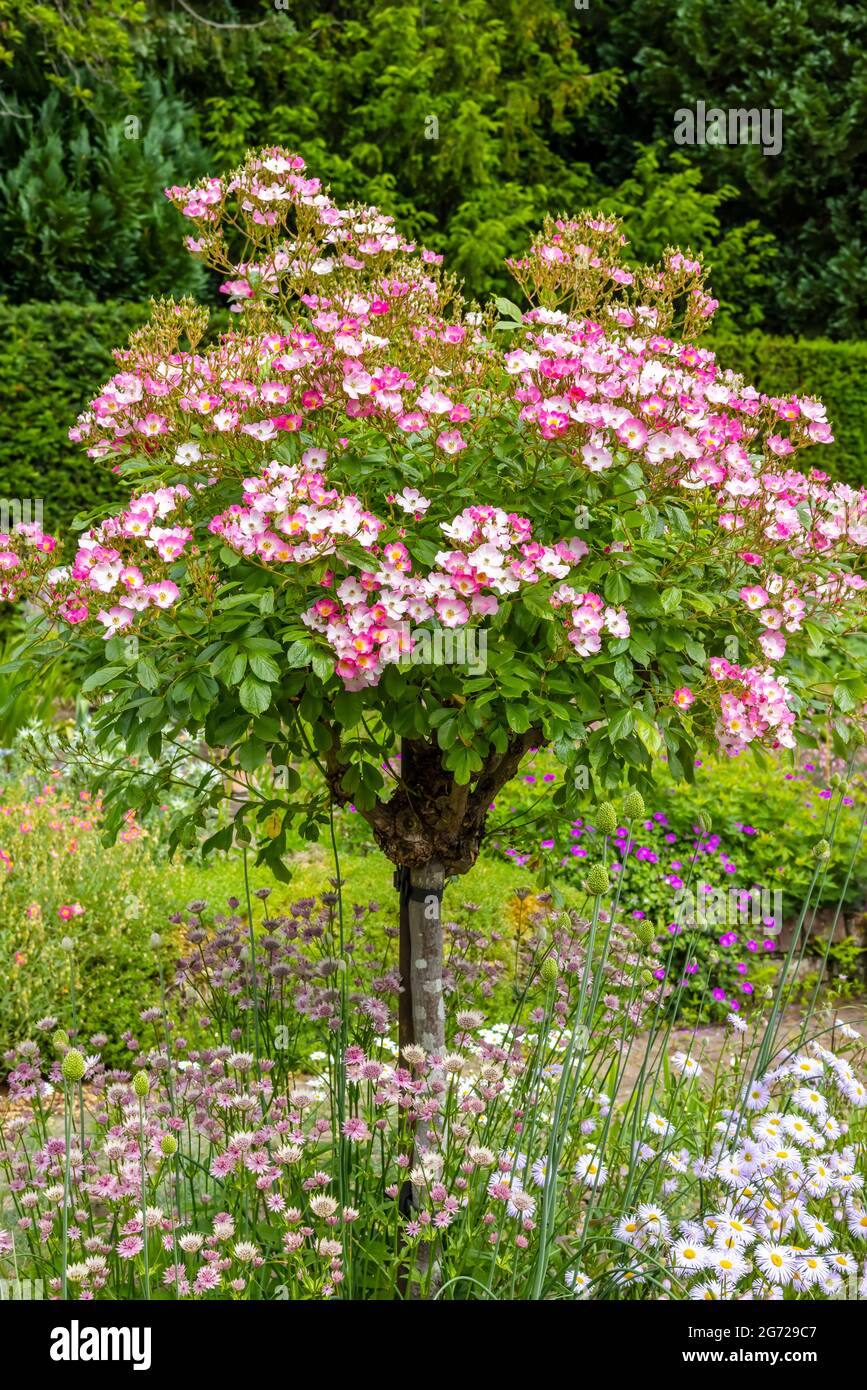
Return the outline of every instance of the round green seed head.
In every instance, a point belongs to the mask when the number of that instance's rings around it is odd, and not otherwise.
[[[69,1049],[63,1059],[61,1065],[61,1072],[65,1081],[72,1083],[79,1082],[84,1076],[86,1069],[86,1064],[83,1056],[77,1049]]]
[[[173,1156],[178,1151],[178,1140],[171,1134],[164,1134],[160,1141],[160,1149],[162,1154],[167,1157]]]
[[[640,978],[643,983],[648,986],[652,986],[654,983],[654,978],[651,972],[647,969],[643,969],[640,973]]]
[[[633,790],[628,793],[624,800],[624,813],[629,820],[638,819],[644,816],[645,812],[645,804],[642,795],[638,792]]]
[[[815,858],[822,860],[826,859],[830,857],[830,846],[827,839],[822,839],[815,844],[813,851]]]
[[[540,969],[540,976],[543,982],[547,985],[553,984],[557,981],[559,974],[558,966],[556,961],[552,956],[548,956],[542,963]]]
[[[645,949],[649,948],[655,937],[655,933],[652,924],[645,920],[640,920],[635,924],[634,931],[637,938],[641,944]]]
[[[148,1075],[144,1070],[141,1070],[134,1076],[132,1084],[135,1095],[141,1099],[145,1098],[149,1094],[150,1086]]]
[[[588,893],[594,896],[601,896],[608,893],[610,885],[609,876],[606,868],[602,864],[592,865],[588,873],[586,883]]]
[[[598,805],[595,819],[598,830],[606,835],[612,835],[617,828],[617,815],[613,804],[609,801],[604,801]]]

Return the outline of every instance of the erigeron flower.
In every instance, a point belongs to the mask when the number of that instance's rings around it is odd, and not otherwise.
[[[769,1103],[770,1095],[769,1087],[761,1082],[757,1082],[750,1085],[744,1098],[744,1103],[747,1109],[753,1111],[760,1111],[765,1109]]]
[[[754,1253],[754,1259],[765,1278],[773,1284],[784,1286],[790,1284],[798,1263],[798,1254],[788,1246],[761,1241],[757,1246]]]
[[[696,1060],[682,1051],[678,1051],[673,1054],[671,1061],[675,1070],[690,1077],[700,1077],[702,1073],[702,1067]]]
[[[581,1269],[576,1267],[566,1271],[564,1278],[566,1287],[575,1292],[577,1297],[586,1297],[588,1289],[590,1285],[590,1280],[586,1274]]]
[[[792,1101],[795,1106],[809,1114],[817,1116],[824,1115],[827,1110],[827,1102],[825,1098],[819,1091],[806,1087],[799,1087],[792,1093]]]
[[[813,1078],[821,1076],[824,1070],[821,1061],[803,1054],[798,1054],[789,1064],[792,1074],[800,1077]]]
[[[590,1187],[600,1188],[605,1184],[608,1174],[607,1168],[599,1162],[595,1154],[584,1154],[576,1162],[574,1168],[574,1175],[586,1185]]]
[[[867,1212],[852,1207],[847,1213],[846,1223],[852,1236],[858,1239],[867,1240]]]
[[[692,1286],[689,1291],[689,1299],[696,1301],[721,1301],[727,1297],[723,1285],[715,1281],[703,1281],[702,1283]]]
[[[661,1208],[651,1203],[647,1203],[639,1206],[636,1212],[636,1218],[642,1230],[650,1241],[668,1240],[670,1228],[669,1222]]]
[[[642,1224],[637,1215],[622,1217],[615,1227],[615,1234],[618,1239],[634,1245],[640,1245],[643,1232]]]
[[[673,1245],[670,1254],[670,1258],[673,1268],[679,1273],[687,1273],[693,1270],[697,1271],[705,1267],[711,1252],[704,1244],[685,1237]]]
[[[858,1264],[853,1255],[848,1252],[838,1251],[828,1249],[825,1256],[829,1269],[845,1276],[858,1273]]]
[[[647,1117],[646,1122],[647,1126],[651,1131],[664,1137],[668,1136],[672,1131],[672,1127],[664,1117],[654,1112],[650,1112]]]
[[[720,1279],[730,1285],[737,1282],[749,1269],[748,1263],[736,1248],[722,1247],[715,1246],[706,1259],[706,1267],[713,1270]]]

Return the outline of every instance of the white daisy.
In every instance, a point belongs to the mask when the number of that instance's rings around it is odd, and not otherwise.
[[[607,1169],[602,1165],[594,1154],[584,1154],[577,1160],[574,1170],[575,1176],[586,1185],[592,1187],[602,1187],[607,1179]]]
[[[827,1247],[833,1241],[833,1229],[810,1213],[804,1212],[799,1219],[799,1223],[806,1234],[815,1246]]]
[[[828,1269],[823,1256],[808,1251],[798,1261],[796,1272],[799,1282],[805,1287],[810,1287],[821,1282],[828,1275]]]
[[[782,1286],[788,1285],[797,1266],[798,1256],[790,1247],[770,1242],[763,1242],[756,1248],[755,1255],[756,1263],[765,1277],[772,1283]]]
[[[710,1253],[709,1248],[698,1242],[688,1239],[682,1239],[675,1244],[670,1253],[671,1265],[678,1273],[684,1273],[704,1268]]]

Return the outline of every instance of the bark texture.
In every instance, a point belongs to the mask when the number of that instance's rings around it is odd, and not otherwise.
[[[526,751],[540,742],[542,732],[537,728],[512,737],[503,754],[491,754],[473,785],[459,786],[451,772],[442,768],[442,751],[434,740],[403,740],[399,782],[389,800],[361,812],[371,827],[376,843],[394,864],[412,870],[436,861],[447,875],[464,874],[474,865],[479,854],[490,804],[501,788],[514,776]],[[353,799],[340,786],[345,769],[336,746],[325,757],[329,785],[337,803],[347,804]]]

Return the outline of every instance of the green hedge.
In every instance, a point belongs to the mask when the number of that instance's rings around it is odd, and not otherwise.
[[[77,415],[113,370],[112,348],[124,345],[130,333],[148,318],[147,304],[111,302],[83,306],[58,302],[11,305],[0,303],[0,498],[43,499],[43,525],[52,532],[62,532],[75,514],[122,495],[106,465],[92,461],[66,436]],[[818,395],[825,403],[838,441],[830,448],[813,450],[813,464],[855,485],[867,483],[867,343],[772,338],[757,332],[713,341],[721,363],[744,373],[746,379],[771,395],[797,390]]]
[[[780,395],[796,391],[817,396],[825,403],[836,441],[833,446],[816,448],[803,456],[805,462],[855,486],[867,485],[867,341],[834,342],[822,339],[775,338],[755,331],[733,338],[714,338],[712,343],[721,365],[743,373],[748,382],[768,395]]]
[[[125,345],[129,335],[147,319],[150,308],[145,304],[112,302],[82,306],[65,302],[0,305],[0,498],[42,499],[44,528],[53,533],[62,532],[76,513],[123,495],[107,466],[88,458],[81,448],[66,436],[77,416],[115,368],[111,349]]]

